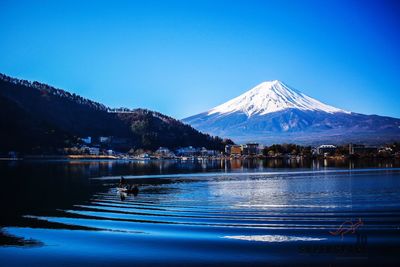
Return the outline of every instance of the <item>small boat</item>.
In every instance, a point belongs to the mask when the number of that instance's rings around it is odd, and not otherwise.
[[[131,187],[127,186],[128,187],[117,187],[117,191],[120,193],[132,194],[136,196],[139,192],[139,188],[136,186]]]
[[[128,190],[128,188],[124,187],[117,187],[117,191],[120,192],[127,192]]]

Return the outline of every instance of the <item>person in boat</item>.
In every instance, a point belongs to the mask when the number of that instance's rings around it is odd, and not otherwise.
[[[119,187],[122,188],[127,186],[127,182],[125,178],[122,176],[121,176],[119,184]]]

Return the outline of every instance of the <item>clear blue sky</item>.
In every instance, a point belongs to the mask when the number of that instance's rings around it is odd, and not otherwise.
[[[148,108],[179,118],[199,113],[239,95],[262,81],[278,79],[326,103],[355,112],[400,117],[400,1],[339,1],[217,1],[44,1],[0,0],[0,72],[20,78],[41,81],[103,103],[112,107]]]

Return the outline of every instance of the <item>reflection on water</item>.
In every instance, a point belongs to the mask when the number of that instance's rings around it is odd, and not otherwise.
[[[45,245],[41,242],[36,240],[29,239],[26,239],[23,237],[14,236],[7,233],[3,230],[0,230],[0,244],[3,246],[18,246],[29,247],[40,246]]]
[[[309,265],[365,265],[372,264],[395,265],[397,261],[397,250],[400,245],[400,172],[397,161],[296,161],[273,160],[265,161],[234,161],[209,161],[184,163],[171,161],[130,162],[118,161],[74,161],[0,162],[2,209],[0,239],[0,266],[18,265],[43,266],[59,264],[66,265],[115,265],[124,266],[153,264],[188,265],[196,264],[262,265],[266,264],[287,265],[302,263]],[[140,191],[137,195],[124,193],[117,190],[115,176],[127,176],[130,183],[139,185]],[[343,235],[345,222],[353,221],[362,220],[362,224]],[[370,167],[391,169],[354,171],[354,169]],[[191,173],[191,175],[171,175],[174,173]],[[312,170],[330,170],[326,172],[312,172]],[[339,235],[331,235],[336,231],[341,231]],[[165,177],[159,174],[172,174]]]
[[[277,235],[251,235],[249,236],[225,236],[224,238],[234,239],[250,241],[271,242],[285,242],[304,241],[319,241],[326,240],[326,238],[322,238],[302,237],[291,236]]]

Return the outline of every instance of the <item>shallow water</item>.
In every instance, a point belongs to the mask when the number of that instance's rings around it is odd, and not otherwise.
[[[46,266],[59,264],[63,266],[90,265],[116,265],[123,266],[157,264],[182,265],[215,265],[219,264],[236,265],[323,265],[327,266],[356,265],[389,265],[398,266],[400,242],[400,170],[396,162],[355,162],[333,163],[316,162],[274,165],[266,162],[227,162],[189,163],[163,162],[137,163],[97,161],[78,162],[48,161],[38,162],[1,163],[2,183],[2,211],[0,245],[0,265],[5,266],[27,265],[32,266]],[[130,183],[140,184],[140,191],[137,196],[120,194],[115,187],[119,175],[125,175]]]

